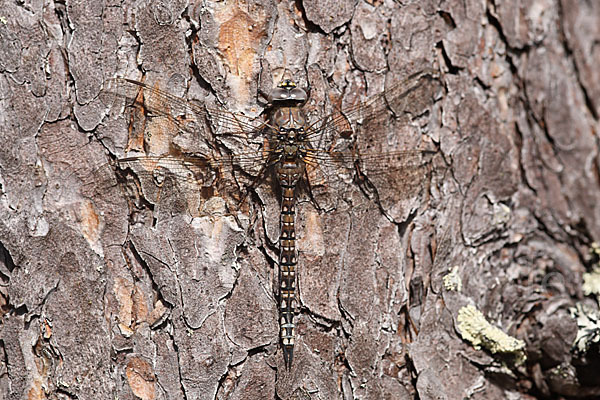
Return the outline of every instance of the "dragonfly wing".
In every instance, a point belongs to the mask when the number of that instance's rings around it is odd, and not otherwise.
[[[243,139],[258,136],[265,125],[260,121],[219,109],[209,109],[200,104],[194,103],[138,81],[122,78],[115,78],[105,81],[101,96],[103,102],[120,114],[125,110],[129,110],[130,125],[131,125],[128,149],[142,151],[155,154],[166,154],[173,146],[183,152],[193,153],[206,151],[207,147],[214,147],[214,142],[219,135],[237,136]]]
[[[359,150],[347,151],[314,152],[308,168],[311,186],[321,186],[330,187],[334,186],[339,182],[356,182],[363,185],[363,189],[371,196],[376,197],[382,202],[386,197],[397,201],[412,198],[418,195],[428,175],[431,159],[436,152],[423,150],[406,150],[390,152],[361,153]],[[390,193],[384,197],[380,197],[385,193]]]
[[[118,169],[132,172],[137,177],[140,195],[156,205],[167,206],[176,212],[187,211],[193,215],[200,213],[207,200],[214,197],[224,197],[232,207],[241,199],[240,190],[262,172],[269,154],[260,137],[265,124],[224,110],[206,108],[202,105],[190,102],[142,82],[121,78],[107,80],[101,95],[104,103],[117,108],[119,114],[125,111],[129,121],[129,138],[127,153],[142,154],[117,160]],[[246,173],[236,175],[236,171]]]
[[[391,131],[391,128],[408,125],[413,119],[425,113],[438,97],[443,89],[442,84],[434,70],[426,69],[409,76],[406,80],[393,85],[381,94],[373,97],[365,102],[356,104],[341,110],[337,110],[325,117],[311,124],[307,131],[307,135],[311,142],[316,144],[336,138],[356,139],[374,132]]]
[[[435,101],[442,87],[434,71],[424,70],[393,86],[381,94],[365,102],[334,113],[312,125],[308,132],[313,149],[309,155],[309,177],[312,186],[319,182],[323,183],[324,187],[336,185],[336,181],[352,181],[361,183],[364,192],[378,201],[385,211],[399,208],[398,204],[407,202],[418,197],[427,181],[431,151],[423,150],[423,137],[420,133],[419,117],[426,114],[429,108]],[[407,212],[394,211],[395,218],[400,218]]]
[[[326,210],[332,210],[339,207],[341,199],[347,199],[357,184],[363,194],[380,207],[391,218],[396,221],[403,221],[415,209],[426,194],[430,176],[431,162],[434,152],[414,150],[383,153],[373,153],[361,154],[350,152],[338,152],[325,156],[320,154],[320,161],[311,163],[307,168],[307,173],[312,195],[320,207]],[[350,201],[353,206],[358,204],[355,199]]]
[[[220,198],[224,200],[228,212],[236,212],[241,206],[244,199],[244,188],[238,177],[234,173],[237,167],[234,163],[236,159],[228,157],[218,159],[204,156],[194,156],[176,157],[168,156],[142,156],[125,158],[115,161],[118,167],[128,184],[129,190],[133,190],[132,197],[145,200],[157,206],[159,211],[164,210],[174,214],[187,214],[191,216],[201,216],[211,213],[207,209],[211,199]]]

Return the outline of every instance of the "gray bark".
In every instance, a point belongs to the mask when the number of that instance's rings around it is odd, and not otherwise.
[[[599,325],[589,324],[592,339],[582,351],[572,349],[579,327],[569,310],[582,301],[592,315],[599,304],[582,291],[583,275],[596,262],[589,249],[600,236],[598,141],[600,105],[600,2],[541,0],[518,1],[322,1],[154,2],[150,1],[24,2],[0,0],[0,399],[484,399],[600,396],[597,377]],[[385,145],[416,145],[415,137],[438,149],[422,192],[408,200],[389,192],[375,207],[358,185],[315,200],[302,194],[298,207],[299,291],[294,364],[286,372],[279,345],[278,305],[276,301],[279,201],[272,185],[261,185],[234,217],[226,213],[189,215],[198,193],[179,193],[157,201],[146,189],[120,183],[110,162],[132,148],[132,121],[104,103],[100,94],[104,81],[116,75],[144,81],[187,99],[255,117],[263,110],[265,94],[286,74],[310,90],[310,115],[321,115],[377,94],[421,68],[437,69],[445,89],[416,130],[383,129],[368,133]],[[464,309],[471,304],[492,324],[517,340],[502,344],[485,335],[479,347],[465,334]]]

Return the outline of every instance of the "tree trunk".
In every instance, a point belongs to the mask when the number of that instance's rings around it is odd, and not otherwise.
[[[501,399],[600,397],[599,365],[598,280],[600,201],[597,141],[600,91],[600,3],[589,1],[351,1],[121,2],[19,2],[0,0],[0,316],[0,399]],[[390,151],[426,149],[431,158],[424,176],[383,170],[362,181],[339,175],[328,187],[308,176],[324,165],[308,166],[307,184],[297,190],[296,224],[298,257],[294,356],[290,369],[285,368],[279,336],[279,249],[281,190],[272,176],[255,183],[251,175],[238,174],[245,182],[197,185],[198,174],[151,188],[157,173],[124,168],[123,157],[161,151],[180,154],[206,149],[189,122],[172,109],[159,116],[161,106],[175,106],[167,97],[152,103],[153,87],[191,101],[184,110],[224,109],[223,114],[198,111],[208,133],[216,122],[245,126],[259,122],[273,86],[288,77],[310,93],[305,108],[311,121],[352,107],[370,96],[393,108],[394,94],[413,73],[432,68],[440,85],[425,107],[425,96],[402,97],[413,115],[409,122],[385,109],[390,119],[371,126],[368,106],[355,132],[384,163]],[[117,76],[143,81],[150,87],[132,108],[105,102],[109,78]]]

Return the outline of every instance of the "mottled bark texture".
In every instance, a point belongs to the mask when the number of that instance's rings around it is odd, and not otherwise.
[[[600,239],[600,199],[598,161],[600,98],[600,3],[596,1],[525,0],[399,1],[386,0],[208,1],[0,1],[0,399],[517,399],[600,396],[598,344],[592,342],[579,353],[571,349],[579,328],[568,310],[582,301],[597,310],[597,303],[583,294],[583,274],[592,267],[591,242]],[[141,145],[131,139],[140,119],[123,116],[100,100],[103,81],[117,75],[144,81],[201,104],[221,104],[227,110],[257,117],[265,104],[264,96],[283,75],[310,89],[309,110],[314,117],[379,93],[421,68],[436,68],[445,89],[413,130],[384,126],[367,133],[383,146],[417,146],[424,141],[437,150],[422,191],[409,201],[386,193],[386,205],[376,207],[357,183],[338,196],[298,195],[299,296],[294,363],[286,372],[278,342],[277,265],[280,197],[268,183],[255,189],[238,212],[216,203],[196,215],[184,212],[199,193],[176,193],[160,200],[118,176],[110,161]],[[464,331],[475,313],[471,305],[491,324],[517,340],[495,341],[475,348]]]

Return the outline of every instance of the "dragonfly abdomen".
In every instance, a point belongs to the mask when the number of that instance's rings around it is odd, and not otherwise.
[[[297,256],[295,242],[295,190],[300,174],[300,169],[296,163],[284,163],[277,171],[279,183],[282,189],[281,216],[281,222],[279,267],[280,319],[280,335],[286,368],[290,368],[292,362],[295,332],[294,318],[295,310],[295,291]]]

